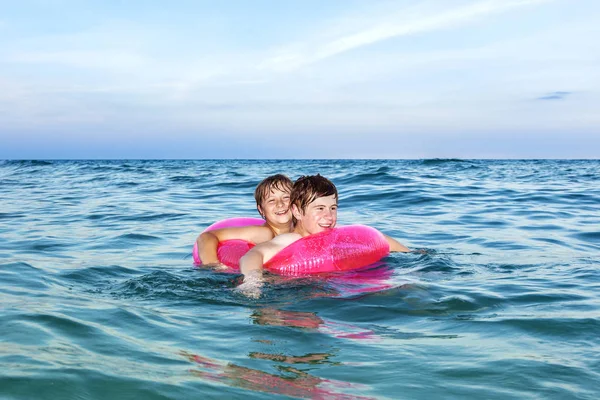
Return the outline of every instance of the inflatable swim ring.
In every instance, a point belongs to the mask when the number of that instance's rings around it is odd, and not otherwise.
[[[303,275],[308,274],[355,270],[372,264],[389,254],[389,245],[383,234],[373,228],[362,225],[350,225],[336,228],[300,239],[280,251],[264,265],[265,269],[281,275]],[[220,243],[217,251],[219,260],[227,266],[239,268],[239,259],[255,245],[242,240],[233,240]],[[252,218],[235,218],[221,221],[208,227],[205,231],[222,228],[265,224],[263,220]],[[195,263],[199,263],[198,250],[196,244],[193,251]]]
[[[254,246],[254,244],[243,240],[228,240],[219,243],[217,249],[217,255],[219,260],[225,265],[229,267],[239,268],[239,259]],[[203,232],[205,232],[225,228],[251,226],[257,226],[264,225],[265,221],[258,218],[251,218],[239,217],[237,218],[231,218],[219,221],[206,228]],[[199,265],[202,264],[199,256],[197,243],[194,243],[193,252],[193,258],[195,263]]]
[[[353,270],[367,266],[374,263],[389,254],[389,244],[383,235],[373,228],[361,225],[350,225],[336,228],[300,239],[280,251],[264,265],[264,268],[273,272],[284,275],[301,275],[306,274]]]

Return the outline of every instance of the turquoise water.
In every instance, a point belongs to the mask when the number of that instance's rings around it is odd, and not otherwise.
[[[310,160],[295,161],[0,161],[0,399],[179,399],[196,398],[435,399],[598,399],[600,390],[600,161],[502,161],[456,160],[373,161]],[[332,179],[340,191],[339,223],[370,224],[419,252],[388,256],[366,276],[286,279],[274,276],[258,300],[248,299],[235,290],[241,276],[194,268],[190,250],[197,233],[216,220],[236,216],[257,216],[251,193],[262,177],[282,172],[295,179],[302,174],[320,173]]]

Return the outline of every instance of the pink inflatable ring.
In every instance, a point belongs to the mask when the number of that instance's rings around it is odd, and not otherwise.
[[[317,234],[305,237],[284,248],[265,264],[264,268],[272,272],[283,275],[301,275],[342,271],[356,270],[374,263],[389,254],[389,245],[383,234],[371,227],[360,225],[350,225],[333,229]],[[242,240],[230,240],[219,243],[217,254],[220,261],[230,267],[239,268],[239,259],[255,245]],[[220,221],[208,227],[205,231],[229,227],[260,225],[264,224],[264,220],[253,218],[234,218]],[[195,243],[193,253],[195,263],[200,264],[197,246]]]

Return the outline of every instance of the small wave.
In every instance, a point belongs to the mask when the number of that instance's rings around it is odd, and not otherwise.
[[[120,220],[125,221],[172,221],[181,219],[187,216],[187,214],[181,213],[161,213],[157,214],[152,214],[140,215],[132,216],[120,217]]]
[[[354,207],[361,204],[369,204],[370,208],[380,207],[391,208],[399,207],[420,206],[426,205],[430,207],[445,203],[450,201],[436,195],[428,195],[421,191],[411,190],[405,190],[401,191],[386,192],[376,191],[369,193],[346,194],[341,200],[342,204],[348,204]]]
[[[600,231],[595,231],[597,232],[582,232],[570,235],[573,237],[583,241],[600,244]]]
[[[439,165],[449,163],[466,163],[470,162],[470,161],[462,159],[452,158],[435,158],[433,159],[423,159],[422,162],[423,165]]]
[[[401,266],[404,273],[409,270],[412,273],[418,273],[421,277],[434,276],[441,273],[445,274],[452,273],[458,273],[468,271],[465,267],[459,264],[448,255],[439,253],[434,250],[429,250],[424,253],[412,253],[408,255],[410,258],[406,257],[404,258]]]
[[[535,265],[531,265],[527,264],[524,265],[520,264],[489,264],[482,266],[486,269],[493,272],[502,273],[513,273],[517,271],[535,269]]]
[[[9,219],[22,218],[26,216],[25,214],[21,213],[6,213],[0,212],[0,220],[5,219]]]
[[[99,164],[94,164],[90,166],[87,166],[87,170],[88,169],[93,172],[98,173],[106,172],[107,173],[112,173],[118,170],[118,167],[113,165],[108,164],[104,164],[98,165]]]
[[[111,214],[105,214],[95,213],[93,214],[87,215],[85,218],[89,220],[95,221],[96,220],[102,220],[110,218],[119,218],[120,216],[121,215]]]
[[[150,243],[160,241],[160,238],[152,235],[148,235],[133,233],[128,233],[104,241],[100,240],[96,240],[96,243],[91,245],[88,249],[99,250],[125,249]]]
[[[169,181],[176,183],[196,183],[201,182],[201,178],[200,180],[197,176],[172,176],[174,177],[169,177]]]
[[[114,185],[115,187],[122,188],[135,187],[140,185],[140,183],[131,181],[127,181],[129,182],[121,182]]]
[[[446,296],[440,299],[435,303],[433,308],[430,308],[430,311],[435,312],[442,312],[447,313],[462,312],[467,311],[474,312],[480,310],[481,308],[475,300],[466,295],[463,294],[459,295],[454,295]]]
[[[589,297],[575,293],[569,293],[564,290],[552,292],[552,289],[549,289],[543,293],[537,292],[523,293],[519,293],[511,296],[507,296],[507,300],[512,303],[530,305],[538,305],[546,303],[580,301],[588,301]]]
[[[45,160],[8,160],[6,165],[30,166],[49,166],[55,164],[51,161]]]
[[[557,337],[561,340],[571,339],[577,337],[593,341],[597,340],[596,332],[600,329],[600,320],[596,318],[579,318],[575,317],[571,318],[560,317],[554,318],[545,318],[530,316],[520,316],[515,317],[500,317],[494,322],[511,326],[520,330],[525,331],[537,337]]]
[[[25,289],[44,290],[48,288],[48,284],[45,280],[47,275],[42,269],[37,268],[30,264],[23,262],[0,264],[0,291],[4,291],[9,290],[13,291],[17,288]]]
[[[109,214],[99,213],[95,213],[87,216],[84,218],[95,221],[97,220],[119,222],[132,221],[136,222],[161,221],[172,221],[181,219],[187,216],[187,214],[181,213],[157,213],[159,214],[152,213],[137,215]]]
[[[412,178],[393,175],[387,172],[377,170],[373,172],[367,172],[355,174],[351,174],[335,179],[337,185],[358,185],[361,187],[370,187],[374,185],[384,185],[407,184],[413,182]]]
[[[138,193],[142,193],[146,194],[151,193],[156,193],[165,192],[167,189],[163,187],[156,187],[152,188],[139,189],[138,192]]]
[[[376,203],[377,201],[382,202],[395,200],[398,198],[398,194],[394,193],[367,193],[353,194],[344,196],[343,201],[345,203],[354,205],[362,203]]]
[[[25,262],[17,262],[13,263],[0,264],[0,271],[6,271],[14,273],[26,273],[26,274],[34,272],[41,272],[42,270],[32,265]]]
[[[206,273],[199,277],[195,274],[180,276],[178,274],[165,271],[155,271],[117,283],[113,283],[102,291],[114,297],[121,298],[159,299],[167,301],[175,300],[182,301],[189,301],[201,303],[212,302],[227,304],[233,303],[239,304],[231,299],[231,292],[226,289],[233,289],[236,285],[237,275]]]
[[[65,242],[60,242],[46,238],[44,239],[39,239],[26,241],[22,241],[18,242],[19,249],[26,252],[50,252],[57,251],[66,250],[75,246],[71,243]]]
[[[145,242],[146,241],[154,241],[159,240],[161,239],[155,236],[149,235],[131,233],[127,234],[121,235],[113,239],[116,240],[137,241]]]
[[[37,325],[41,325],[54,332],[64,338],[69,337],[86,338],[97,337],[98,332],[101,332],[98,328],[88,324],[84,321],[77,320],[61,314],[37,314],[24,315],[19,318]]]
[[[81,269],[64,271],[59,275],[61,279],[71,281],[83,283],[84,282],[91,282],[96,283],[100,280],[111,278],[122,278],[139,273],[139,271],[121,266],[116,265],[112,266],[102,266],[90,267]]]
[[[571,248],[573,247],[565,241],[553,238],[541,237],[531,237],[530,239],[535,241],[547,243],[564,247]]]
[[[84,181],[82,182],[86,184],[90,183],[103,182],[107,181],[111,179],[109,176],[105,175],[106,176],[95,176]]]
[[[250,182],[218,182],[211,186],[216,188],[237,189],[241,189],[248,190],[250,194],[253,189],[254,191],[254,185]]]

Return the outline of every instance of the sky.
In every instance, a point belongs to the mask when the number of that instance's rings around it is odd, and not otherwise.
[[[594,0],[201,0],[87,0],[0,0],[0,159],[63,159],[380,158],[403,159],[441,158],[600,158],[600,1]]]

